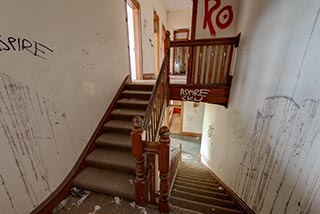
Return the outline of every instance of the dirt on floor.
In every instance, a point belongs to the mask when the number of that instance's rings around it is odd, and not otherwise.
[[[80,197],[74,197],[70,195],[64,202],[67,202],[64,207],[56,211],[52,214],[158,214],[159,212],[157,206],[152,206],[148,205],[148,207],[141,207],[137,205],[134,201],[130,201],[117,197],[101,194],[91,192],[88,197],[84,199],[82,203],[78,205]],[[191,211],[182,209],[174,206],[170,206],[170,214],[192,214],[197,213]]]

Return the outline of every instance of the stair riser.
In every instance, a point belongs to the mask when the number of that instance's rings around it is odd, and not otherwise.
[[[142,104],[133,104],[121,103],[117,103],[117,107],[122,108],[133,109],[137,109],[146,110],[147,106],[148,105]]]
[[[178,172],[177,177],[177,178],[188,179],[189,179],[202,182],[217,182],[215,179],[211,178],[212,179],[208,178],[202,178],[195,176],[191,176],[180,174]]]
[[[135,168],[130,168],[130,166],[119,166],[117,165],[109,164],[98,162],[93,161],[85,160],[85,163],[89,166],[102,169],[111,170],[120,172],[133,173],[131,174],[135,173]]]
[[[153,89],[153,85],[144,85],[140,84],[142,85],[138,84],[127,84],[125,88],[127,89],[125,90],[135,90],[142,91],[140,90],[147,91],[152,91]]]
[[[126,134],[130,134],[132,130],[130,129],[115,127],[104,127],[104,132],[107,133],[117,133]]]
[[[187,209],[203,213],[207,213],[224,214],[242,214],[244,213],[236,210],[234,210],[220,208],[216,206],[211,206],[204,204],[195,203],[191,201],[181,200],[177,198],[173,197],[171,197],[171,202],[173,205],[181,207]],[[214,209],[215,211],[215,212],[213,211]]]
[[[191,174],[192,173],[178,172],[177,171],[177,175],[182,176],[192,177],[200,179],[205,179],[212,180],[213,178],[209,176],[205,175],[201,175],[193,173]]]
[[[215,198],[203,197],[199,195],[190,194],[182,192],[174,191],[171,194],[171,195],[176,197],[185,199],[198,202],[203,203],[210,205],[222,206],[223,207],[232,209],[235,208],[235,204],[231,201],[216,199]]]
[[[184,182],[176,181],[175,180],[175,184],[176,184],[188,187],[201,189],[202,190],[213,191],[217,192],[215,191],[220,190],[218,188],[210,187],[199,185],[192,184]]]
[[[179,169],[179,170],[178,172],[187,174],[200,176],[207,177],[211,177],[211,175],[207,173],[203,172],[198,172],[189,170]]]
[[[191,193],[196,194],[197,194],[209,197],[213,197],[225,200],[230,200],[230,197],[226,194],[221,193],[217,192],[211,192],[197,189],[193,188],[190,188],[173,185],[173,190],[177,190]]]
[[[177,182],[178,181],[185,182],[192,184],[201,185],[205,186],[218,188],[220,185],[214,182],[208,182],[198,181],[190,179],[185,179],[180,177],[176,177]]]
[[[121,120],[132,121],[135,116],[140,116],[142,119],[144,115],[133,115],[121,114],[117,114],[113,113],[112,115],[111,113],[111,119]]]
[[[150,95],[148,94],[134,94],[128,93],[124,93],[121,95],[125,98],[132,99],[143,99],[148,100],[150,99]]]
[[[130,150],[131,152],[131,144],[118,144],[111,142],[106,142],[100,143],[102,142],[96,142],[97,149],[98,148],[112,148],[126,150]]]

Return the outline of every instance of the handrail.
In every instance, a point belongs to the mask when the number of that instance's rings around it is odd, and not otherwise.
[[[177,47],[196,46],[215,45],[235,45],[236,48],[237,46],[238,48],[239,44],[241,33],[240,33],[235,37],[226,37],[207,39],[200,39],[188,40],[174,41],[170,41],[170,47]]]
[[[149,104],[146,110],[146,112],[144,118],[144,126],[143,124],[144,129],[147,129],[152,115],[152,111],[155,105],[155,102],[157,97],[157,93],[159,93],[159,88],[161,84],[161,81],[168,79],[166,77],[167,73],[166,71],[167,67],[167,63],[166,63],[169,57],[169,53],[170,52],[166,51],[162,65],[159,74],[152,92]],[[164,94],[165,96],[167,95],[165,94]],[[151,139],[154,140],[156,139]]]

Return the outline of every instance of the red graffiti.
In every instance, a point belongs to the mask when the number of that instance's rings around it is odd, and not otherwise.
[[[209,1],[212,1],[210,0],[205,0],[205,12],[203,25],[203,29],[206,29],[208,26],[211,35],[214,36],[216,35],[216,31],[212,22],[212,16],[215,11],[221,6],[221,0],[214,0],[215,4],[209,9]],[[224,6],[224,7],[220,9],[216,16],[216,23],[217,27],[221,29],[225,29],[230,26],[233,20],[233,11],[232,6],[228,5],[229,6]]]

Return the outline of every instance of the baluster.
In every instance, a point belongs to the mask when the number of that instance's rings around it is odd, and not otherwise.
[[[141,117],[137,116],[135,116],[132,122],[133,126],[132,130],[131,135],[132,153],[134,157],[136,165],[135,170],[136,177],[135,178],[135,185],[136,201],[138,205],[142,206],[146,206],[148,197],[147,196],[147,188],[146,181],[145,168],[144,164],[145,162],[145,158],[143,152],[142,132],[143,132],[143,121]]]
[[[161,178],[160,185],[159,208],[160,212],[164,212],[168,213],[169,211],[169,186],[170,188],[169,181],[170,173],[169,169],[170,155],[170,133],[169,129],[165,126],[160,129],[160,142],[158,146],[158,156],[159,162],[160,180]]]
[[[148,157],[148,161],[150,168],[149,182],[150,196],[150,203],[154,205],[156,204],[156,191],[155,187],[156,183],[155,168],[155,154],[149,154]]]

